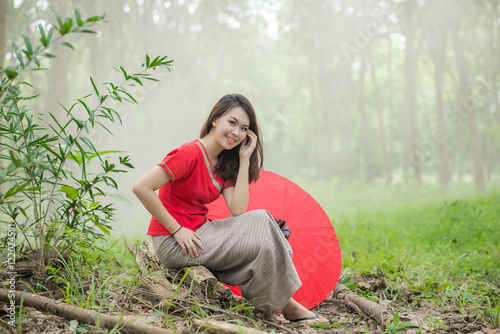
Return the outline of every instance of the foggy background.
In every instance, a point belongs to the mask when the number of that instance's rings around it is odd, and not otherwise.
[[[337,0],[232,0],[178,0],[174,1],[144,0],[125,1],[111,0],[0,0],[0,48],[4,64],[13,61],[10,46],[12,41],[21,41],[21,32],[35,37],[37,25],[56,21],[53,11],[74,17],[74,8],[79,7],[83,18],[105,13],[108,22],[97,26],[98,35],[83,34],[69,38],[77,51],[62,47],[53,52],[58,57],[43,64],[51,70],[28,73],[27,81],[36,82],[37,104],[31,109],[40,113],[59,110],[62,118],[65,114],[58,102],[69,107],[75,100],[92,92],[89,76],[97,83],[122,81],[121,75],[112,68],[123,66],[128,72],[137,73],[146,56],[166,55],[174,60],[172,73],[161,70],[154,74],[163,80],[130,90],[140,105],[116,105],[123,118],[123,126],[110,125],[114,138],[103,130],[93,131],[94,142],[98,149],[120,149],[128,152],[136,169],[118,178],[121,192],[132,204],[118,202],[116,230],[128,234],[145,235],[150,216],[131,192],[132,182],[163,159],[168,152],[186,142],[198,138],[201,128],[213,105],[226,93],[240,93],[249,98],[256,110],[264,142],[264,168],[291,179],[307,189],[307,185],[350,180],[389,187],[399,184],[433,184],[445,188],[463,182],[481,189],[499,185],[500,134],[500,5],[497,0],[411,0],[403,1]]]

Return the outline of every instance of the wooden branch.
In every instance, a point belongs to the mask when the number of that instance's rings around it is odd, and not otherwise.
[[[355,304],[363,313],[365,315],[376,320],[379,324],[383,325],[386,319],[386,311],[383,307],[376,303],[368,300],[354,293],[346,286],[342,284],[337,284],[336,288],[332,294],[333,297],[338,299],[347,301],[347,302]]]
[[[31,293],[16,291],[14,299],[18,306],[22,300],[23,306],[31,307],[43,312],[47,312],[71,320],[75,319],[81,322],[90,324],[95,326],[97,323],[101,328],[113,329],[118,323],[121,331],[131,334],[169,334],[174,333],[170,330],[148,325],[139,321],[137,318],[128,316],[113,316],[101,314],[97,312],[70,305],[60,301],[57,301]],[[10,304],[9,295],[6,290],[0,290],[0,300]]]
[[[141,279],[140,286],[148,290],[152,291],[156,298],[155,302],[159,302],[174,299],[178,301],[188,300],[188,288],[193,296],[199,299],[205,299],[214,298],[219,299],[223,304],[238,305],[245,303],[245,299],[232,293],[231,290],[218,281],[216,277],[204,266],[197,266],[185,268],[180,272],[172,270],[169,271],[162,266],[157,257],[152,244],[146,239],[140,247],[133,242],[129,248],[130,253],[134,256],[136,266],[140,268],[143,273],[150,273],[144,274],[145,278]],[[180,286],[176,285],[182,276],[182,272],[187,273],[183,282]],[[174,298],[173,291],[178,290]],[[170,282],[166,277],[173,277]]]
[[[177,286],[174,285],[167,279],[162,266],[155,255],[153,247],[149,241],[145,240],[144,243],[145,246],[140,246],[132,242],[128,248],[130,253],[134,256],[136,266],[140,269],[142,276],[138,282],[138,286],[143,288],[152,292],[153,294],[144,295],[149,299],[153,299],[154,302],[160,302],[166,300],[170,300],[174,298],[182,299],[187,297],[187,293],[182,289],[178,289],[176,294]]]
[[[358,315],[362,315],[363,314],[360,308],[355,304],[347,300],[343,300],[327,298],[324,302],[325,303],[347,306],[345,307],[350,308],[355,311]]]
[[[184,268],[182,271],[187,272],[187,276],[184,282],[186,285],[191,287],[191,291],[199,298],[207,298],[210,293],[216,288],[218,281],[214,276],[206,267],[202,266],[194,266],[192,267]]]
[[[260,334],[267,333],[256,329],[223,322],[219,322],[211,319],[193,319],[192,321],[195,326],[201,329],[206,332],[220,334],[218,333],[229,334],[235,333],[248,334]]]

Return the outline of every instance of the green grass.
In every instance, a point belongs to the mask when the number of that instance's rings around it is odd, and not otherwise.
[[[400,271],[407,266],[418,276],[438,279],[487,280],[500,288],[500,192],[492,192],[487,194],[480,194],[463,199],[426,203],[404,204],[386,209],[370,210],[359,210],[354,214],[344,214],[337,218],[334,223],[343,253],[344,266],[357,271],[372,270],[385,262]]]
[[[394,301],[407,302],[399,296],[398,287],[404,281],[412,292],[412,298],[423,303],[429,302],[441,308],[452,305],[461,312],[472,309],[483,316],[496,327],[500,327],[500,188],[479,192],[466,185],[456,185],[444,192],[433,186],[412,187],[408,186],[390,187],[359,182],[344,183],[337,181],[310,183],[294,180],[318,200],[332,220],[342,249],[343,265],[343,275],[355,286],[351,276],[364,273],[374,273],[383,276],[390,286],[384,295]],[[90,309],[104,309],[107,303],[117,292],[115,286],[133,286],[140,274],[126,248],[128,241],[124,238],[99,244],[94,250],[81,249],[79,256],[60,265],[65,274],[50,271],[62,283],[61,287],[65,292],[65,301]],[[251,323],[251,316],[245,310],[220,310],[216,307],[200,303],[185,311],[187,316],[203,318],[212,313],[222,313],[229,319],[237,312]],[[73,287],[81,285],[84,279],[93,278],[96,272],[100,273],[98,282],[92,284],[89,294],[82,293]],[[393,322],[393,332],[398,332],[404,324]],[[172,321],[168,309],[164,314],[165,325]],[[376,299],[378,295],[358,290],[360,294]]]
[[[478,310],[498,328],[500,323],[500,188],[496,187],[479,192],[469,185],[457,183],[444,192],[432,184],[419,187],[405,185],[385,186],[374,183],[332,181],[317,183],[294,180],[308,191],[323,207],[331,219],[336,231],[342,251],[344,276],[369,272],[384,275],[394,288],[405,280],[416,297],[442,307],[453,304],[462,312],[467,308]],[[397,289],[386,292],[390,298],[398,299]]]

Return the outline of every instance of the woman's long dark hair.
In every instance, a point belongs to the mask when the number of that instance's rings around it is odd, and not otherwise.
[[[253,131],[257,136],[257,142],[256,147],[250,158],[249,175],[249,183],[256,181],[259,177],[260,170],[263,164],[263,146],[255,112],[251,103],[247,98],[239,94],[230,94],[222,97],[214,106],[200,133],[200,139],[209,133],[213,126],[213,122],[228,112],[235,107],[242,107],[247,113],[250,120],[249,129]],[[227,180],[233,178],[237,175],[239,168],[239,154],[241,144],[230,150],[225,150],[220,153],[219,158],[219,163],[215,170],[215,174],[220,175]]]

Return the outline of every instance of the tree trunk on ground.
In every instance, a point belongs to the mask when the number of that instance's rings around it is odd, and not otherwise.
[[[229,288],[220,283],[210,271],[206,267],[200,266],[189,267],[182,270],[186,273],[186,277],[180,287],[173,281],[179,281],[184,274],[171,270],[165,269],[160,263],[155,253],[153,246],[148,240],[144,240],[142,245],[137,245],[132,242],[128,248],[135,260],[136,266],[140,268],[142,276],[138,282],[139,287],[144,288],[152,293],[153,302],[157,302],[174,299],[177,301],[186,300],[190,294],[197,298],[206,299],[214,290],[217,298],[225,304],[237,305],[247,302],[244,298],[233,294]],[[172,282],[168,280],[166,274],[172,277]],[[189,287],[190,293],[183,287],[185,286]],[[148,293],[144,295],[148,298]]]
[[[66,304],[66,303],[26,292],[22,292],[16,291],[14,299],[16,305],[23,304],[23,307],[31,307],[43,312],[47,312],[71,320],[75,320],[92,325],[98,324],[100,328],[112,329],[118,324],[122,331],[131,334],[169,334],[174,332],[170,330],[160,328],[141,323],[139,319],[128,316],[113,316],[101,314],[97,312]],[[9,294],[3,288],[0,292],[0,300],[10,304]]]
[[[390,317],[386,310],[380,305],[372,301],[366,299],[352,292],[348,287],[344,285],[339,283],[335,288],[334,292],[332,293],[332,297],[340,300],[344,300],[357,306],[361,310],[364,315],[373,319],[383,326],[386,320]],[[325,301],[332,301],[332,299],[328,299]]]
[[[218,333],[227,334],[231,333],[252,334],[260,334],[267,333],[257,329],[246,327],[240,326],[233,324],[222,322],[217,321],[209,318],[205,319],[193,319],[194,325],[205,332],[211,333],[215,333],[220,334]]]

